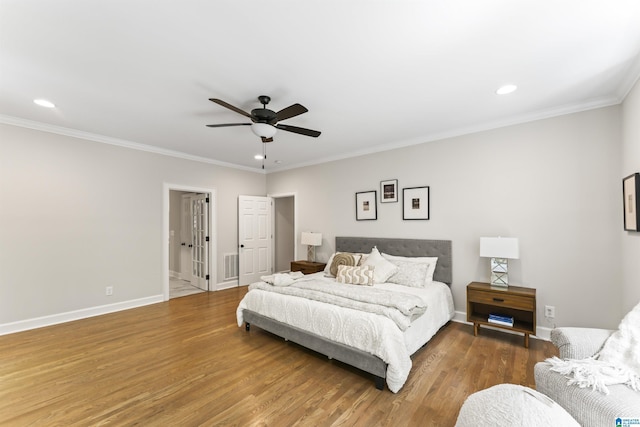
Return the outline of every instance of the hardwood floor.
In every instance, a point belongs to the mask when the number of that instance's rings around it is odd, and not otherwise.
[[[198,294],[140,308],[0,337],[0,425],[29,426],[141,425],[146,426],[308,426],[453,426],[464,399],[471,393],[499,383],[514,383],[534,387],[533,367],[535,363],[557,353],[551,343],[533,339],[529,350],[522,346],[522,337],[483,329],[478,337],[473,337],[472,326],[454,323],[447,325],[422,349],[413,356],[413,369],[403,389],[397,394],[376,389],[369,375],[280,339],[254,327],[249,333],[236,325],[235,308],[247,289],[243,287],[222,291]]]

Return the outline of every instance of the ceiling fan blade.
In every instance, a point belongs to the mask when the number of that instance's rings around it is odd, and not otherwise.
[[[251,123],[231,123],[229,124],[210,124],[205,126],[210,127],[214,128],[217,127],[221,127],[240,126],[251,125]]]
[[[307,136],[313,137],[317,137],[322,133],[319,131],[317,131],[299,127],[281,124],[277,124],[276,127],[277,128],[282,130],[291,132]]]
[[[279,122],[280,121],[308,112],[308,109],[297,103],[292,105],[277,112],[276,116]]]
[[[226,102],[219,99],[211,98],[209,100],[217,104],[229,109],[242,115],[246,117],[252,118],[250,114]]]
[[[272,137],[268,138],[264,137],[261,137],[263,143],[266,143],[273,142],[273,138]]]

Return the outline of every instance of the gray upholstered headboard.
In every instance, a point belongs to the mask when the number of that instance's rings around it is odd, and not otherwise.
[[[410,239],[386,238],[352,237],[344,237],[340,236],[335,238],[336,247],[336,251],[346,252],[369,253],[375,245],[379,251],[392,255],[414,257],[429,256],[438,258],[434,275],[434,280],[446,283],[451,286],[452,280],[452,244],[450,240],[432,240]]]

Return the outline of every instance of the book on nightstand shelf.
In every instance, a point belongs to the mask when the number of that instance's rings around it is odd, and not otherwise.
[[[496,314],[490,314],[488,320],[489,323],[493,323],[499,325],[513,327],[514,321],[513,317],[504,316]]]

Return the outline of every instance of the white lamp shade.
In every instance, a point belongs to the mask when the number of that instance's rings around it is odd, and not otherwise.
[[[262,137],[269,138],[273,137],[277,133],[277,128],[271,125],[264,123],[251,123],[251,129],[255,135]]]
[[[321,233],[309,232],[302,232],[301,240],[301,244],[305,245],[316,246],[321,246],[322,242],[322,235]]]
[[[519,243],[517,238],[493,237],[480,237],[480,256],[484,257],[496,258],[519,259]]]

